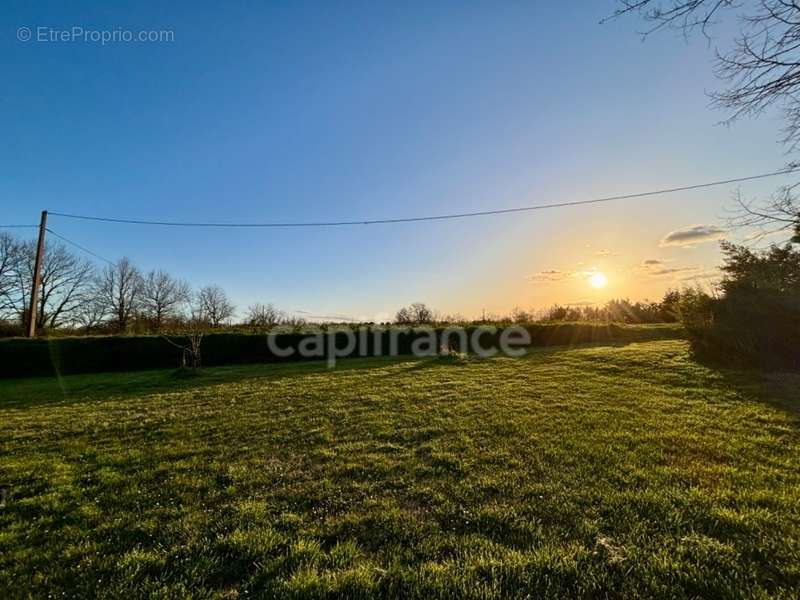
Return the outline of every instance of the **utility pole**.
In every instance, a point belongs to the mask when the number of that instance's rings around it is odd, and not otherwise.
[[[36,336],[36,328],[38,299],[41,282],[41,267],[44,255],[45,245],[45,237],[47,217],[47,210],[41,212],[41,217],[37,249],[35,261],[32,286],[30,298],[29,317],[27,331],[27,337],[32,338]]]

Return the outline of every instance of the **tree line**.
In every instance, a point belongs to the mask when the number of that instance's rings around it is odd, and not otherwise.
[[[680,308],[681,298],[687,294],[694,294],[695,290],[684,290],[670,289],[664,295],[662,301],[632,301],[628,299],[613,299],[600,306],[596,305],[577,306],[556,304],[544,310],[523,309],[516,307],[506,315],[490,313],[479,319],[468,319],[458,314],[450,315],[440,313],[420,301],[400,309],[395,313],[394,323],[400,325],[469,324],[494,323],[527,323],[557,321],[582,321],[628,323],[633,324],[660,323],[674,323],[680,319]]]
[[[231,323],[236,314],[236,308],[222,287],[212,284],[194,290],[188,282],[163,270],[142,271],[127,257],[101,268],[71,252],[63,244],[47,242],[41,268],[41,281],[36,316],[36,329],[40,332],[59,330],[78,330],[88,333],[159,332],[169,329],[180,329],[199,324],[209,328],[216,328]],[[19,334],[29,317],[31,288],[33,283],[36,243],[19,239],[5,232],[0,232],[0,319],[5,334]],[[273,305],[257,303],[247,308],[246,322],[255,327],[270,328],[280,323],[297,326],[299,321],[276,309]]]

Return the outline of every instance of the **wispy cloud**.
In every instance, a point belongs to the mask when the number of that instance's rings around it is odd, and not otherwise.
[[[597,272],[597,268],[593,267],[589,269],[564,271],[558,270],[546,270],[538,272],[528,276],[529,281],[541,283],[557,282],[572,279],[587,278]]]
[[[573,272],[567,272],[556,270],[545,270],[531,275],[527,278],[531,281],[536,282],[555,282],[570,278]]]
[[[660,242],[660,247],[673,246],[692,246],[696,244],[714,241],[722,238],[727,231],[723,228],[712,225],[693,225],[669,232]]]
[[[649,274],[656,277],[661,276],[674,275],[682,273],[689,273],[696,272],[700,269],[697,267],[675,267],[673,268],[662,268],[656,269],[649,271]]]
[[[679,266],[671,267],[666,265],[673,261],[658,259],[648,259],[643,261],[639,267],[640,272],[649,277],[659,277],[676,276],[680,274],[696,273],[702,269],[700,267],[692,266]]]

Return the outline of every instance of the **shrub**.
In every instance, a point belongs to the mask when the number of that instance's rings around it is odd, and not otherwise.
[[[748,365],[766,368],[800,368],[800,253],[788,245],[784,247],[773,246],[767,251],[755,252],[745,247],[723,243],[725,277],[721,285],[722,297],[714,299],[697,290],[683,291],[679,305],[680,314],[692,345],[692,350],[698,358],[739,365]]]

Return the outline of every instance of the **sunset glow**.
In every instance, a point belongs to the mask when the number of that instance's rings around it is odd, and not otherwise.
[[[597,289],[603,288],[607,285],[608,281],[607,277],[601,272],[596,272],[588,280],[591,286]]]

